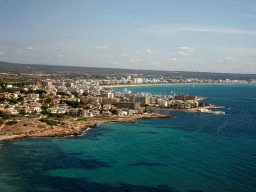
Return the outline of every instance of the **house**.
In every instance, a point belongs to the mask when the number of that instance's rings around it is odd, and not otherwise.
[[[32,112],[32,110],[30,108],[26,107],[24,108],[22,108],[21,112],[28,113],[26,114],[31,114]]]
[[[137,113],[139,112],[137,110],[133,110],[131,109],[127,111],[128,115],[132,116]]]
[[[39,100],[39,94],[38,94],[31,93],[27,94],[27,97],[34,100]]]
[[[79,113],[79,109],[77,108],[71,108],[67,110],[67,113],[70,115],[78,115]]]
[[[11,115],[16,115],[20,113],[16,110],[12,108],[7,108],[9,109],[4,109],[4,113]]]
[[[65,107],[61,108],[63,107],[58,107],[57,109],[57,113],[62,114],[66,114],[68,109],[69,108],[63,108]]]
[[[110,110],[111,108],[111,104],[103,104],[103,108],[107,110]]]
[[[52,102],[55,104],[58,104],[60,101],[60,97],[57,95],[56,94],[53,98]]]
[[[125,111],[118,111],[118,116],[127,116],[128,113]]]
[[[100,111],[96,110],[92,110],[93,117],[94,116],[99,116],[100,115]]]
[[[47,111],[51,114],[59,112],[58,111],[58,109],[56,108],[48,108]]]
[[[91,112],[90,113],[88,109],[83,109],[80,111],[80,115],[84,117],[92,117],[93,115]]]
[[[105,116],[111,116],[113,114],[109,111],[102,111],[102,115]]]
[[[36,102],[32,102],[31,101],[30,106],[31,109],[34,113],[35,111],[39,113],[42,111],[41,106],[41,104]]]

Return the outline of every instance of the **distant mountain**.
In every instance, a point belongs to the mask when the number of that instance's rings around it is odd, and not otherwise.
[[[58,74],[58,75],[62,74],[66,76],[74,76],[78,77],[81,75],[96,75],[101,76],[112,75],[116,74],[117,75],[121,75],[130,73],[131,74],[140,74],[146,76],[164,76],[176,78],[189,78],[210,79],[215,80],[219,79],[244,80],[256,79],[256,74],[244,74],[222,73],[198,72],[176,71],[171,71],[149,70],[141,70],[129,69],[107,68],[81,67],[73,66],[46,65],[32,64],[21,64],[5,62],[0,62],[0,73],[13,73],[17,74],[24,73],[34,73],[38,72],[48,74],[54,75]]]

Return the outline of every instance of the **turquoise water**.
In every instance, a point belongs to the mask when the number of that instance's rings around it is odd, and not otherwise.
[[[128,87],[132,91],[168,94],[182,90],[182,93],[195,94],[201,96],[208,96],[212,98],[206,102],[225,106],[231,108],[223,110],[227,115],[194,114],[162,112],[162,113],[177,116],[173,119],[158,119],[140,120],[135,123],[121,123],[103,124],[94,129],[87,130],[82,136],[61,138],[34,138],[0,143],[0,191],[256,191],[256,129],[255,125],[256,121],[256,85],[205,85],[176,85],[144,87]],[[114,88],[118,91],[124,88]]]

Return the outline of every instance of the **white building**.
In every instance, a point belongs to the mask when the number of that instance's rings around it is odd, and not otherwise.
[[[167,107],[168,105],[167,101],[163,100],[161,100],[159,104],[161,108],[162,107]]]
[[[39,94],[30,93],[26,95],[28,96],[27,97],[32,99],[35,100],[39,100]]]
[[[142,78],[135,78],[134,81],[136,84],[141,84],[143,82]]]
[[[129,97],[127,96],[131,95],[131,91],[127,90],[127,88],[125,88],[122,92],[121,94],[122,98]]]

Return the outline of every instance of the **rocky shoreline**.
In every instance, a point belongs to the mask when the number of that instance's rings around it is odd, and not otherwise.
[[[158,118],[174,118],[173,116],[156,113],[150,113],[152,114],[138,115],[127,117],[128,116],[121,117],[117,116],[105,117],[95,117],[91,118],[71,117],[67,116],[67,117],[63,119],[59,118],[54,120],[58,121],[58,126],[50,126],[43,122],[39,121],[41,118],[21,117],[17,118],[18,124],[12,125],[3,125],[0,129],[0,141],[7,141],[25,138],[32,137],[61,137],[73,135],[81,135],[86,129],[91,128],[95,128],[98,124],[115,122],[126,123],[133,122],[137,120],[149,119]]]
[[[195,110],[194,108],[190,109],[181,109],[165,108],[155,108],[153,109],[159,111],[163,111],[178,112],[192,113],[196,113],[198,109],[227,109],[227,107],[214,105],[212,104],[210,104],[210,105],[202,107],[197,107]]]

